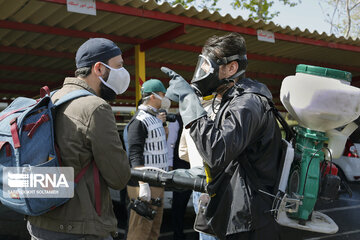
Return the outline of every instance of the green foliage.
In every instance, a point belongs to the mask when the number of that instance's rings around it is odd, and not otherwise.
[[[280,11],[273,11],[271,10],[275,2],[271,0],[231,0],[231,6],[235,9],[242,9],[250,11],[249,17],[251,18],[264,20],[265,21],[270,20],[279,15]],[[171,5],[180,4],[186,7],[195,6],[202,9],[206,8],[213,11],[219,11],[221,8],[217,6],[218,0],[156,0],[160,3],[165,1],[171,4]],[[299,0],[277,0],[281,3],[290,7],[293,7],[302,2]]]
[[[219,0],[210,0],[212,1],[206,0],[201,0],[199,4],[198,2],[200,1],[192,0],[165,0],[163,1],[167,2],[172,5],[179,4],[183,5],[186,8],[191,6],[195,6],[202,9],[206,9],[205,8],[211,11],[218,11],[221,9],[217,7],[216,6]],[[157,2],[164,2],[159,0],[158,0]]]
[[[275,1],[265,0],[234,0],[231,4],[234,9],[241,8],[239,9],[244,9],[250,11],[250,13],[249,17],[265,21],[270,20],[279,15],[280,11],[275,11],[271,12],[271,7],[273,6],[274,2]],[[302,0],[279,0],[282,4],[287,5],[290,7],[293,7],[302,2],[300,1]]]

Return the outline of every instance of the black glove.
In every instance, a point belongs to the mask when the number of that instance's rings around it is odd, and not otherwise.
[[[169,87],[165,95],[168,98],[176,102],[179,102],[179,111],[183,121],[185,128],[191,123],[197,119],[207,115],[207,113],[202,106],[198,97],[192,87],[187,83],[185,79],[171,69],[162,66],[161,70],[171,78],[172,78],[169,83]]]

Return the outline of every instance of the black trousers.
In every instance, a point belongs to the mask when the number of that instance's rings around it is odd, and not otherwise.
[[[185,235],[183,231],[184,229],[184,217],[186,212],[186,208],[190,197],[192,192],[192,190],[188,190],[184,191],[174,191],[173,193],[172,206],[172,226],[174,234],[173,240],[183,240],[185,239]],[[187,169],[190,167],[189,163],[182,160],[177,160],[175,161],[174,162],[174,169]]]
[[[173,192],[172,211],[172,223],[174,234],[174,240],[184,240],[185,236],[183,232],[184,226],[184,218],[186,211],[187,204],[191,195],[192,191],[188,190],[189,191],[180,191],[182,192],[175,191]]]

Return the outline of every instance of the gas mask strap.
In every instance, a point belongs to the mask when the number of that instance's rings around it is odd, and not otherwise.
[[[216,98],[218,94],[216,93],[212,100],[212,105],[211,103],[212,111],[215,115],[216,115],[220,108],[220,104],[217,108],[216,110],[215,108],[215,104]]]
[[[235,55],[234,55],[227,57],[219,58],[216,63],[220,65],[225,64],[225,65],[233,61],[239,60],[237,61],[246,60],[247,60],[247,56],[246,54],[242,55],[237,54]]]
[[[241,75],[245,72],[245,69],[242,70],[236,73],[228,78],[223,79],[224,83],[225,85],[225,83],[234,82],[235,80],[235,78],[239,77]]]

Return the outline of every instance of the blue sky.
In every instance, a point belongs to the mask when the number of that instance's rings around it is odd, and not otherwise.
[[[298,27],[302,30],[309,29],[312,33],[315,29],[320,33],[324,32],[329,34],[330,24],[325,22],[325,15],[322,9],[319,4],[319,0],[302,0],[302,3],[292,8],[279,3],[279,0],[274,0],[275,2],[273,9],[275,9],[280,12],[279,16],[274,18],[272,21],[276,24],[278,24],[284,27],[289,26],[293,28]],[[241,15],[246,20],[249,14],[243,10],[234,10],[230,5],[231,0],[219,0],[219,6],[223,9],[219,12],[223,15],[228,13],[235,17]]]

